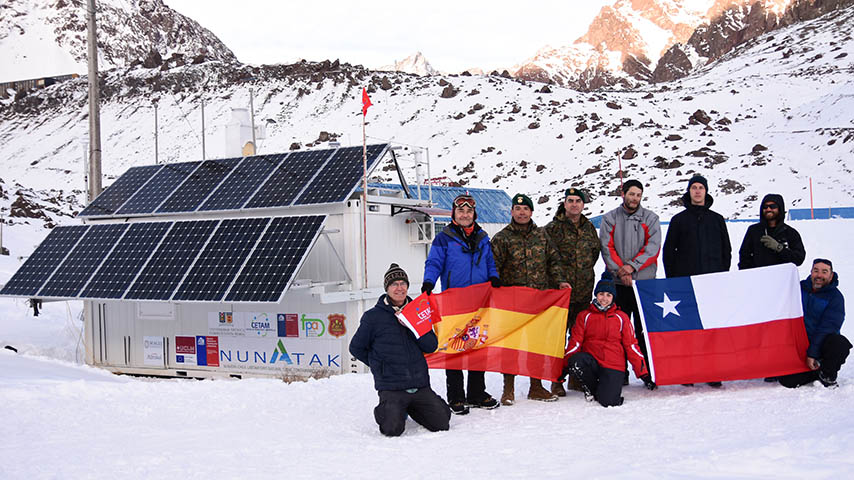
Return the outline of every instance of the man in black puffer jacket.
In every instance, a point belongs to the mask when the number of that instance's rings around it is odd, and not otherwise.
[[[686,209],[673,217],[670,222],[663,248],[663,262],[667,278],[687,276],[726,271],[730,269],[732,251],[726,224],[722,216],[711,210],[713,199],[708,193],[707,181],[702,175],[694,175],[689,181],[688,190],[681,199]]]
[[[403,433],[407,416],[431,431],[449,430],[450,409],[443,399],[431,389],[427,363],[423,354],[435,352],[438,345],[438,340],[433,330],[418,338],[406,327],[401,324],[395,315],[411,300],[407,295],[409,284],[407,273],[396,264],[392,264],[384,277],[385,295],[381,296],[376,305],[362,315],[359,326],[350,343],[349,350],[352,355],[370,367],[379,397],[379,403],[373,412],[381,433],[387,436],[398,436]]]
[[[732,249],[725,221],[721,215],[711,210],[713,199],[708,193],[708,183],[706,177],[696,174],[689,180],[687,191],[681,199],[686,209],[671,218],[663,248],[663,262],[667,278],[679,277],[729,271],[731,263]],[[716,388],[722,386],[721,382],[708,382],[708,385]]]
[[[749,227],[746,233],[739,251],[739,270],[788,263],[793,263],[797,266],[801,265],[805,258],[805,250],[799,233],[792,227],[784,223],[785,217],[785,207],[782,196],[778,194],[768,194],[763,199],[760,205],[760,222]]]

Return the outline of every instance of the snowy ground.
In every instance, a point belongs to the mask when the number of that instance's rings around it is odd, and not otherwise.
[[[723,478],[845,478],[854,472],[854,368],[849,364],[842,368],[839,390],[828,390],[818,385],[793,391],[757,380],[725,383],[723,388],[669,386],[650,393],[636,379],[624,390],[625,406],[607,409],[586,402],[576,393],[551,405],[524,400],[529,381],[517,378],[517,405],[453,418],[450,432],[430,433],[410,421],[402,439],[382,438],[371,416],[377,398],[369,375],[347,375],[295,384],[259,379],[231,381],[159,380],[120,377],[78,363],[79,304],[47,303],[42,317],[32,318],[22,301],[2,299],[0,303],[0,345],[17,345],[21,354],[0,350],[0,406],[4,426],[0,441],[0,478],[236,478],[313,478],[464,477]],[[805,241],[809,258],[800,271],[805,277],[810,259],[819,256],[832,258],[847,298],[854,298],[854,284],[847,283],[854,271],[848,240],[854,232],[853,220],[793,221]],[[7,233],[4,241],[13,251],[13,257],[0,257],[0,281],[5,281],[17,267],[16,257],[39,240],[38,232],[17,228]],[[729,223],[731,237],[737,250],[748,223]],[[501,394],[500,375],[487,374],[488,392]],[[433,388],[444,396],[444,372],[432,372]],[[843,328],[844,335],[854,338],[851,320]]]

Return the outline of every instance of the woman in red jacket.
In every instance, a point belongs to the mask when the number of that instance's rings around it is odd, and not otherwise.
[[[621,395],[622,385],[626,370],[626,358],[631,363],[637,377],[643,381],[646,388],[652,390],[657,387],[651,378],[635,337],[633,326],[627,315],[618,308],[614,302],[616,288],[607,270],[594,289],[595,297],[589,307],[577,316],[566,352],[568,373],[580,383],[586,399],[590,401],[596,400],[604,407],[621,405],[624,401]]]

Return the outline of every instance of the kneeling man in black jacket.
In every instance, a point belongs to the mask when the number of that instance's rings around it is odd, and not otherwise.
[[[401,324],[395,315],[411,300],[407,295],[409,284],[407,273],[396,264],[392,264],[384,277],[385,295],[381,296],[375,306],[363,314],[359,326],[350,343],[349,350],[352,355],[370,367],[380,402],[373,411],[381,433],[387,436],[399,436],[404,432],[407,415],[430,431],[443,431],[449,429],[450,410],[446,402],[431,389],[427,363],[423,354],[435,352],[439,343],[435,334],[432,330],[418,338],[406,327]]]

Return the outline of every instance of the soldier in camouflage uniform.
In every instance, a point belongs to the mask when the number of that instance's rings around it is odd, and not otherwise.
[[[578,313],[588,308],[591,301],[595,279],[594,266],[599,257],[601,249],[597,230],[589,220],[581,213],[588,200],[587,192],[574,188],[568,188],[565,193],[565,197],[559,206],[554,218],[545,228],[560,254],[560,264],[564,270],[564,278],[573,286],[568,314],[567,332],[571,331]],[[552,383],[550,392],[561,397],[567,395],[561,381]]]
[[[570,284],[566,282],[563,270],[559,263],[559,254],[545,230],[537,227],[531,219],[533,204],[530,198],[522,194],[518,194],[513,197],[511,214],[512,222],[492,238],[492,249],[496,267],[503,286],[524,286],[543,290],[551,288],[569,288]],[[540,379],[531,378],[528,398],[533,400],[548,401],[556,401],[557,397],[544,388]],[[515,375],[504,374],[504,390],[500,402],[507,406],[515,404]]]

